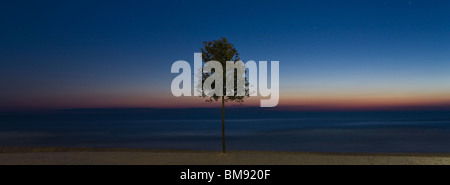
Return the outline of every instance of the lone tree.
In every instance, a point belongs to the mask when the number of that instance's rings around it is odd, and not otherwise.
[[[206,102],[220,101],[218,100],[221,99],[222,105],[222,145],[223,153],[227,152],[226,151],[225,138],[225,102],[232,102],[243,103],[245,98],[249,96],[248,80],[245,76],[245,71],[244,72],[244,96],[237,96],[238,89],[238,85],[237,80],[238,76],[238,72],[236,69],[231,72],[235,74],[227,76],[227,72],[223,72],[223,92],[222,96],[218,96],[215,94],[212,96],[208,96],[204,93],[202,93],[202,97],[207,98]],[[226,71],[226,61],[240,61],[239,54],[235,48],[233,44],[229,43],[226,38],[222,37],[221,39],[212,41],[207,41],[203,42],[203,48],[201,48],[202,54],[202,58],[204,62],[212,61],[218,61],[222,66],[223,71]],[[234,92],[232,96],[227,96],[227,91],[230,91],[230,89],[226,89],[226,84],[231,81],[235,82],[234,83]],[[212,70],[211,73],[201,73],[203,82],[210,76],[215,73]],[[241,62],[239,67],[245,70],[245,67]],[[211,88],[215,88],[215,83],[213,83]]]

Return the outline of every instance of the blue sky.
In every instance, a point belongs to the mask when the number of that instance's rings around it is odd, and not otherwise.
[[[0,63],[0,84],[2,88],[0,99],[2,109],[17,108],[112,107],[151,107],[164,105],[163,100],[173,104],[176,100],[170,94],[170,82],[176,75],[170,73],[171,64],[178,59],[193,62],[193,52],[199,52],[203,41],[214,40],[225,37],[236,46],[243,60],[280,60],[281,97],[299,103],[306,97],[310,103],[332,97],[333,101],[344,100],[355,96],[370,98],[382,96],[381,102],[393,97],[403,98],[402,102],[434,96],[442,97],[430,102],[449,101],[450,61],[450,1],[423,1],[407,0],[385,1],[232,1],[220,2],[198,1],[0,1]]]

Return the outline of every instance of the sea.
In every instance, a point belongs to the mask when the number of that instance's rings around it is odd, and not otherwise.
[[[308,111],[273,110],[258,108],[232,108],[225,111],[225,137],[227,150],[278,151],[321,152],[401,153],[450,153],[450,111]],[[92,147],[115,148],[137,148],[191,150],[222,150],[222,131],[221,110],[208,108],[174,109],[77,109],[55,110],[39,112],[6,113],[0,114],[0,146],[26,147]]]

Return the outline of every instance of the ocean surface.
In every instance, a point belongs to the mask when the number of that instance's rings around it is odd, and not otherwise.
[[[311,112],[277,111],[250,109],[236,109],[227,110],[226,125],[226,141],[228,150],[260,150],[283,151],[320,152],[342,152],[411,153],[450,153],[450,112],[440,111],[343,112]],[[7,146],[86,147],[111,147],[134,148],[175,149],[200,150],[221,150],[221,117],[220,110],[198,109],[169,109],[165,110],[149,109],[80,109],[76,110],[63,110],[44,113],[10,114],[3,114],[0,118],[0,146]]]

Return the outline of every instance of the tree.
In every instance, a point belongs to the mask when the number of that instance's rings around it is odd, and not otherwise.
[[[237,82],[238,74],[237,70],[234,69],[232,77],[235,77],[231,79],[230,78],[231,75],[227,77],[226,73],[227,72],[223,72],[223,96],[219,96],[215,95],[207,97],[203,92],[201,97],[208,98],[206,102],[220,101],[218,100],[221,99],[222,105],[222,145],[223,153],[227,152],[226,151],[225,142],[225,102],[233,102],[242,103],[244,102],[244,98],[249,96],[248,81],[246,77],[244,77],[245,86],[244,88],[245,92],[244,96],[237,96],[238,88],[238,84]],[[226,38],[222,37],[221,39],[212,41],[207,41],[203,42],[203,48],[201,48],[202,54],[202,58],[204,62],[213,61],[211,60],[218,61],[222,66],[222,70],[226,71],[226,61],[240,61],[239,54],[235,48],[233,44],[229,43]],[[227,96],[226,82],[229,82],[230,80],[234,81],[234,95],[230,96]],[[210,76],[215,72],[213,71],[210,73],[202,73],[202,80],[203,82]],[[245,70],[245,66],[240,66],[244,68]],[[216,85],[214,83],[212,86]]]

